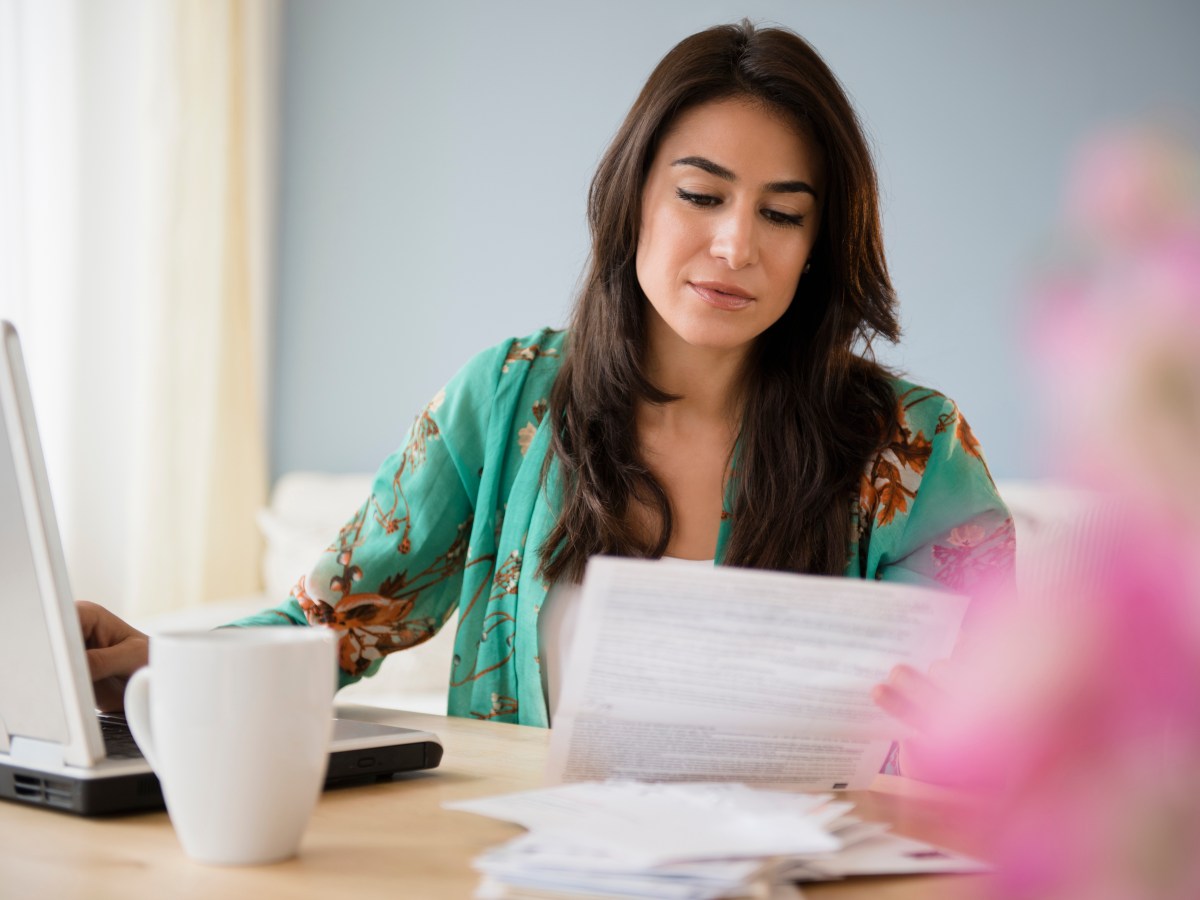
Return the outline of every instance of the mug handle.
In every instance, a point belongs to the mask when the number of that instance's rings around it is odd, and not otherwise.
[[[126,686],[124,698],[125,716],[136,744],[153,770],[158,774],[159,768],[155,758],[149,708],[150,670],[148,666],[144,666],[133,673]]]

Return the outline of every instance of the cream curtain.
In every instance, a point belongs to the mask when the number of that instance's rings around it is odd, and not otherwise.
[[[0,187],[18,181],[22,192],[6,226],[32,244],[0,286],[23,329],[75,593],[137,618],[258,590],[259,542],[254,518],[266,495],[264,416],[270,257],[279,6],[275,0],[1,0],[16,56],[13,94],[16,124],[22,131],[16,163],[0,154]],[[75,74],[48,98],[40,76],[47,47]],[[37,227],[42,197],[58,197],[53,227]],[[39,174],[33,160],[63,145],[56,171]],[[57,128],[47,128],[30,109],[57,101]]]

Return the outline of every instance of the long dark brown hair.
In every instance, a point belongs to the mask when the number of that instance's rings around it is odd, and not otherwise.
[[[811,265],[785,314],[754,342],[742,387],[743,409],[732,471],[732,530],[725,561],[731,565],[838,575],[846,569],[853,503],[864,468],[896,426],[896,400],[885,370],[868,357],[871,338],[899,339],[896,303],[883,252],[876,179],[869,149],[857,117],[837,78],[809,44],[787,29],[757,27],[745,22],[711,28],[684,39],[655,68],[603,158],[591,184],[588,201],[592,256],[572,318],[564,361],[550,398],[553,457],[559,464],[563,505],[543,547],[541,573],[548,581],[581,579],[586,560],[595,553],[660,558],[671,540],[672,516],[669,498],[644,461],[638,443],[635,411],[639,402],[668,403],[676,399],[651,383],[644,369],[646,300],[635,273],[643,185],[660,142],[682,112],[708,102],[743,95],[782,113],[819,146],[825,162],[825,196],[819,233],[809,258]],[[662,527],[649,536],[629,512],[635,500],[655,513]]]

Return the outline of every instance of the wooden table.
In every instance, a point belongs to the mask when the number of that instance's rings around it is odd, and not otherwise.
[[[259,867],[211,867],[189,861],[183,854],[164,812],[94,820],[0,801],[0,898],[87,898],[91,900],[142,898],[355,898],[469,898],[479,879],[469,863],[479,853],[520,833],[519,827],[470,814],[441,809],[442,802],[539,787],[550,735],[543,729],[358,706],[341,706],[340,715],[435,731],[445,743],[445,757],[438,770],[399,777],[389,782],[326,791],[319,803],[295,860]],[[864,818],[890,821],[897,832],[968,852],[973,850],[962,803],[953,795],[881,775],[872,791],[847,794]],[[814,898],[953,898],[970,896],[982,879],[953,875],[897,878],[874,878],[805,887],[806,896]]]

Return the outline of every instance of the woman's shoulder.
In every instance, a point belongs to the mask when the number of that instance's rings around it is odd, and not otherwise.
[[[863,577],[877,577],[886,569],[894,580],[929,580],[968,594],[976,584],[1011,578],[1014,543],[1012,519],[998,493],[979,444],[957,404],[942,392],[899,378],[890,379],[897,403],[896,430],[867,468],[860,495],[860,547],[865,547],[862,569]]]
[[[470,358],[418,414],[410,431],[405,454],[422,459],[431,440],[453,447],[457,458],[470,461],[465,468],[474,470],[487,458],[489,443],[500,434],[507,434],[523,447],[529,440],[523,435],[529,421],[540,422],[548,406],[548,398],[560,365],[565,344],[565,332],[546,327],[529,335],[507,339],[478,352]]]
[[[565,345],[566,332],[545,328],[528,335],[504,340],[477,353],[466,362],[427,406],[423,415],[438,423],[439,427],[480,432],[493,415],[515,416],[517,409],[547,398],[560,367]]]
[[[916,485],[930,466],[942,472],[946,463],[952,463],[951,468],[963,468],[964,475],[979,476],[990,483],[991,477],[980,443],[955,401],[940,391],[893,376],[890,381],[897,404],[895,431],[883,445],[871,468],[878,469],[881,462],[897,464]]]
[[[869,469],[879,468],[880,463],[899,463],[902,469],[912,469],[908,474],[915,483],[931,463],[937,468],[946,460],[961,460],[972,470],[976,469],[990,481],[990,473],[979,441],[955,401],[942,392],[898,377],[890,377],[896,404],[894,431],[883,443]]]
[[[914,383],[898,376],[888,378],[895,397],[897,413],[897,428],[909,435],[923,434],[928,438],[944,433],[949,429],[957,429],[963,420],[957,404],[941,391]]]
[[[920,409],[924,414],[934,409],[955,408],[955,403],[944,393],[936,389],[915,383],[899,376],[893,376],[888,379],[900,407],[912,410]]]
[[[456,382],[473,386],[497,384],[502,379],[515,377],[553,380],[560,367],[565,347],[566,331],[547,327],[523,337],[511,337],[479,352],[466,363],[455,377]]]

